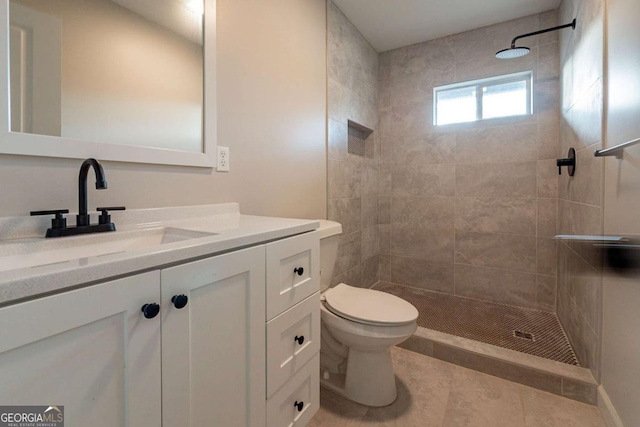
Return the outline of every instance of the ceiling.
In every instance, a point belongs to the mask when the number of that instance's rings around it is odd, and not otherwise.
[[[202,0],[110,0],[126,8],[148,20],[156,23],[182,36],[195,43],[202,45],[202,13],[195,5],[203,6]]]
[[[486,26],[557,8],[562,0],[388,0],[332,0],[379,53],[381,52]]]

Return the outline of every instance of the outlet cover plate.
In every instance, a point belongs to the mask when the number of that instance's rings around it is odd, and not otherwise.
[[[228,172],[230,169],[230,161],[229,148],[227,147],[217,146],[217,172]]]

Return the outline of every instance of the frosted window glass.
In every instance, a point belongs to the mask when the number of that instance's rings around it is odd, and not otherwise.
[[[527,114],[527,81],[516,81],[518,82],[507,83],[483,88],[482,107],[482,119],[521,115]]]
[[[464,87],[462,88],[443,91],[437,93],[437,125],[441,125],[473,121],[477,119],[476,87]]]

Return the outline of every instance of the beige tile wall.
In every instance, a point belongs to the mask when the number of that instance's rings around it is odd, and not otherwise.
[[[516,35],[556,25],[558,13],[552,11],[382,53],[380,57],[379,106],[380,165],[378,211],[381,279],[428,289],[551,311],[556,309],[556,242],[550,238],[556,234],[558,182],[555,164],[559,143],[559,53],[557,33],[543,35],[525,40],[532,53],[520,59],[507,61],[495,59],[495,52],[506,47]],[[528,70],[535,74],[534,115],[438,127],[433,126],[433,87],[445,84]]]
[[[577,27],[575,31],[568,31],[561,34],[560,43],[562,99],[560,152],[564,155],[571,146],[577,151],[577,167],[574,177],[563,174],[559,180],[558,226],[561,234],[583,234],[600,235],[603,230],[603,159],[593,157],[593,151],[602,145],[603,95],[603,24],[604,0],[563,0],[559,12],[562,22],[577,18]],[[595,377],[599,379],[602,312],[602,262],[600,254],[590,245],[561,243],[559,247],[557,312],[581,364],[591,369]]]
[[[343,231],[332,283],[346,282],[351,285],[366,287],[376,282],[378,274],[379,235],[378,226],[378,191],[379,185],[377,136],[378,122],[377,100],[378,94],[378,54],[335,5],[329,0],[328,5],[328,173],[328,219],[342,223]],[[365,143],[365,156],[352,155],[347,152],[347,123],[348,119],[375,130]]]

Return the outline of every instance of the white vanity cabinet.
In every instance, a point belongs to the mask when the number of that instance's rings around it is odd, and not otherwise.
[[[265,244],[0,308],[0,405],[64,405],[66,425],[101,427],[125,426],[202,427],[270,427],[306,425],[319,406],[319,242],[317,233],[311,232]],[[272,301],[278,301],[273,318],[267,317]]]
[[[66,425],[99,427],[161,425],[161,395],[160,316],[146,319],[141,311],[143,304],[160,303],[160,272],[154,271],[9,306],[0,309],[0,405],[63,405]]]

